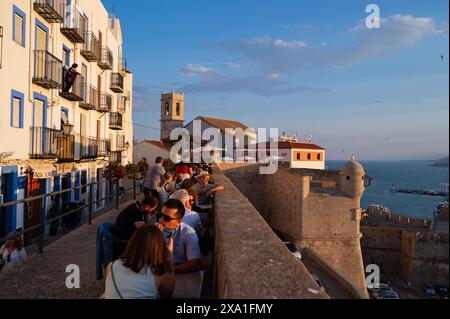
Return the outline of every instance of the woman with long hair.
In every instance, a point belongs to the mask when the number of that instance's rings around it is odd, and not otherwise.
[[[120,259],[108,265],[105,293],[105,299],[155,299],[159,297],[168,298],[172,295],[175,287],[172,255],[173,247],[173,240],[172,238],[167,246],[162,231],[155,226],[144,226],[136,230]]]

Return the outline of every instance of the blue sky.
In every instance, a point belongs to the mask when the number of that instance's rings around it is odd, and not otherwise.
[[[182,90],[186,93],[186,122],[200,115],[238,120],[252,127],[276,128],[302,138],[313,135],[312,141],[328,149],[328,159],[348,159],[353,152],[362,160],[378,160],[431,159],[448,155],[449,144],[448,0],[425,1],[395,0],[374,2],[381,8],[381,28],[368,30],[365,26],[366,7],[371,1],[293,0],[214,0],[150,0],[102,0],[108,10],[112,12],[114,3],[116,15],[121,20],[124,34],[124,51],[135,77],[134,98],[134,121],[138,124],[159,128],[159,96],[161,91]],[[136,139],[159,139],[159,130],[135,126]],[[441,53],[445,56],[445,62],[440,59]]]

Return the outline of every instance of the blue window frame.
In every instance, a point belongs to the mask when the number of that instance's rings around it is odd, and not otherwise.
[[[22,128],[24,127],[24,94],[20,92],[13,90],[11,90],[11,106],[10,125],[11,127]],[[18,126],[16,125],[15,120],[16,116],[15,112],[17,109],[15,110],[15,101],[19,100],[19,116],[18,114],[19,121]]]
[[[63,45],[63,59],[65,66],[69,67],[71,66],[70,59],[71,50],[67,46]]]
[[[13,4],[12,24],[12,31],[13,41],[17,43],[25,48],[26,46],[26,14],[16,6],[14,5]],[[22,21],[22,37],[21,42],[23,43],[19,43],[19,39],[16,39],[16,16],[20,17]]]

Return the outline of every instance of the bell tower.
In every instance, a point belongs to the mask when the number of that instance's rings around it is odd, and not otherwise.
[[[183,127],[184,121],[184,93],[182,93],[173,91],[169,93],[161,93],[161,124],[160,137],[162,141],[170,141],[170,135],[172,131],[177,128]]]

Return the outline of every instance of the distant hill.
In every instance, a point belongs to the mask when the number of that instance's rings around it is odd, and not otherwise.
[[[440,159],[436,161],[432,165],[432,166],[441,167],[449,167],[449,158],[447,155],[447,157]]]

